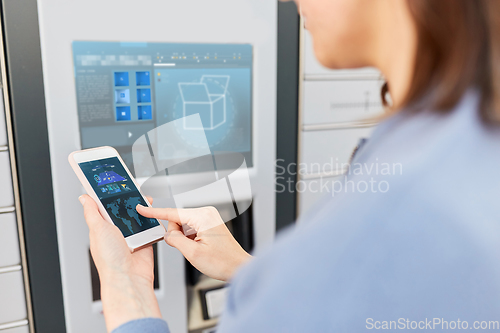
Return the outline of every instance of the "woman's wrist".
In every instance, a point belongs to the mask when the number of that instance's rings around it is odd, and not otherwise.
[[[232,279],[237,270],[252,258],[252,256],[248,253],[246,251],[242,250],[242,251],[232,258],[232,260],[228,260],[226,268],[224,275],[225,277],[224,281],[228,281]]]
[[[132,320],[152,317],[161,318],[161,314],[154,291],[152,282],[141,279],[135,279],[126,274],[113,273],[102,276],[101,283],[101,296],[103,307],[103,312],[106,319],[107,328],[109,332],[123,324]]]

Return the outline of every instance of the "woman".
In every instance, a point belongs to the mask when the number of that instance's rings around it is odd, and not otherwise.
[[[219,332],[351,332],[379,328],[460,329],[498,324],[500,309],[500,225],[500,130],[498,126],[500,115],[500,0],[296,0],[314,41],[315,54],[322,64],[331,68],[377,67],[388,81],[383,96],[390,95],[392,116],[380,124],[371,138],[357,153],[353,162],[363,165],[387,163],[402,165],[402,172],[371,175],[351,173],[347,178],[354,183],[368,180],[385,181],[391,186],[387,192],[343,193],[326,199],[309,215],[302,217],[304,223],[279,238],[272,247],[253,259],[239,247],[213,208],[180,210],[137,207],[139,214],[170,221],[165,239],[169,245],[176,247],[199,270],[216,279],[232,281],[226,310],[220,321]],[[167,324],[162,320],[153,291],[153,261],[151,247],[131,255],[119,230],[102,219],[95,203],[87,196],[81,196],[86,219],[90,229],[91,250],[102,282],[102,301],[108,330],[116,332],[168,332]],[[220,222],[220,226],[198,233],[195,240],[183,236],[179,215],[192,226]]]

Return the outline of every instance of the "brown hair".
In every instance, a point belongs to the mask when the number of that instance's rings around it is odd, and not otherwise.
[[[431,107],[439,112],[447,112],[454,107],[469,88],[475,87],[481,92],[481,117],[487,124],[500,123],[500,0],[407,0],[417,28],[418,40],[415,68],[410,88],[403,105],[418,109],[425,107]],[[386,84],[382,91],[383,98],[390,88]]]

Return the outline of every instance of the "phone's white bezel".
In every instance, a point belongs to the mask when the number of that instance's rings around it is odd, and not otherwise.
[[[69,155],[68,159],[72,167],[86,191],[88,195],[92,197],[98,206],[101,214],[105,220],[114,225],[110,217],[78,164],[84,162],[86,162],[113,157],[117,157],[127,173],[128,178],[132,181],[148,206],[151,207],[150,203],[144,196],[140,190],[140,187],[133,177],[117,151],[113,147],[105,146],[96,148],[83,150],[74,152]],[[161,221],[157,220],[160,225],[124,238],[132,252],[148,245],[158,242],[164,238],[165,229]]]

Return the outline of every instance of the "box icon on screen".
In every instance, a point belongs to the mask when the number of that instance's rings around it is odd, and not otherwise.
[[[149,86],[150,84],[150,72],[148,71],[141,72],[143,71],[139,72],[136,72],[136,85],[139,86]]]
[[[226,122],[226,94],[230,76],[226,75],[202,75],[200,82],[179,82],[178,85],[183,104],[183,114],[185,118],[184,125],[184,129],[200,129],[193,126],[187,121],[187,117],[194,114],[199,114],[204,130],[214,130]]]
[[[131,117],[130,106],[118,106],[120,107],[116,107],[116,120],[119,121],[127,121],[131,120]]]
[[[119,89],[115,90],[115,100],[117,104],[120,103],[130,103],[130,93],[129,89]]]
[[[150,103],[151,101],[151,93],[150,89],[138,89],[137,92],[137,102],[140,103]]]
[[[138,119],[141,120],[151,120],[152,118],[152,109],[151,105],[142,105],[138,106]]]
[[[128,72],[115,72],[114,74],[115,82],[115,86],[128,86],[129,84],[129,77]]]

